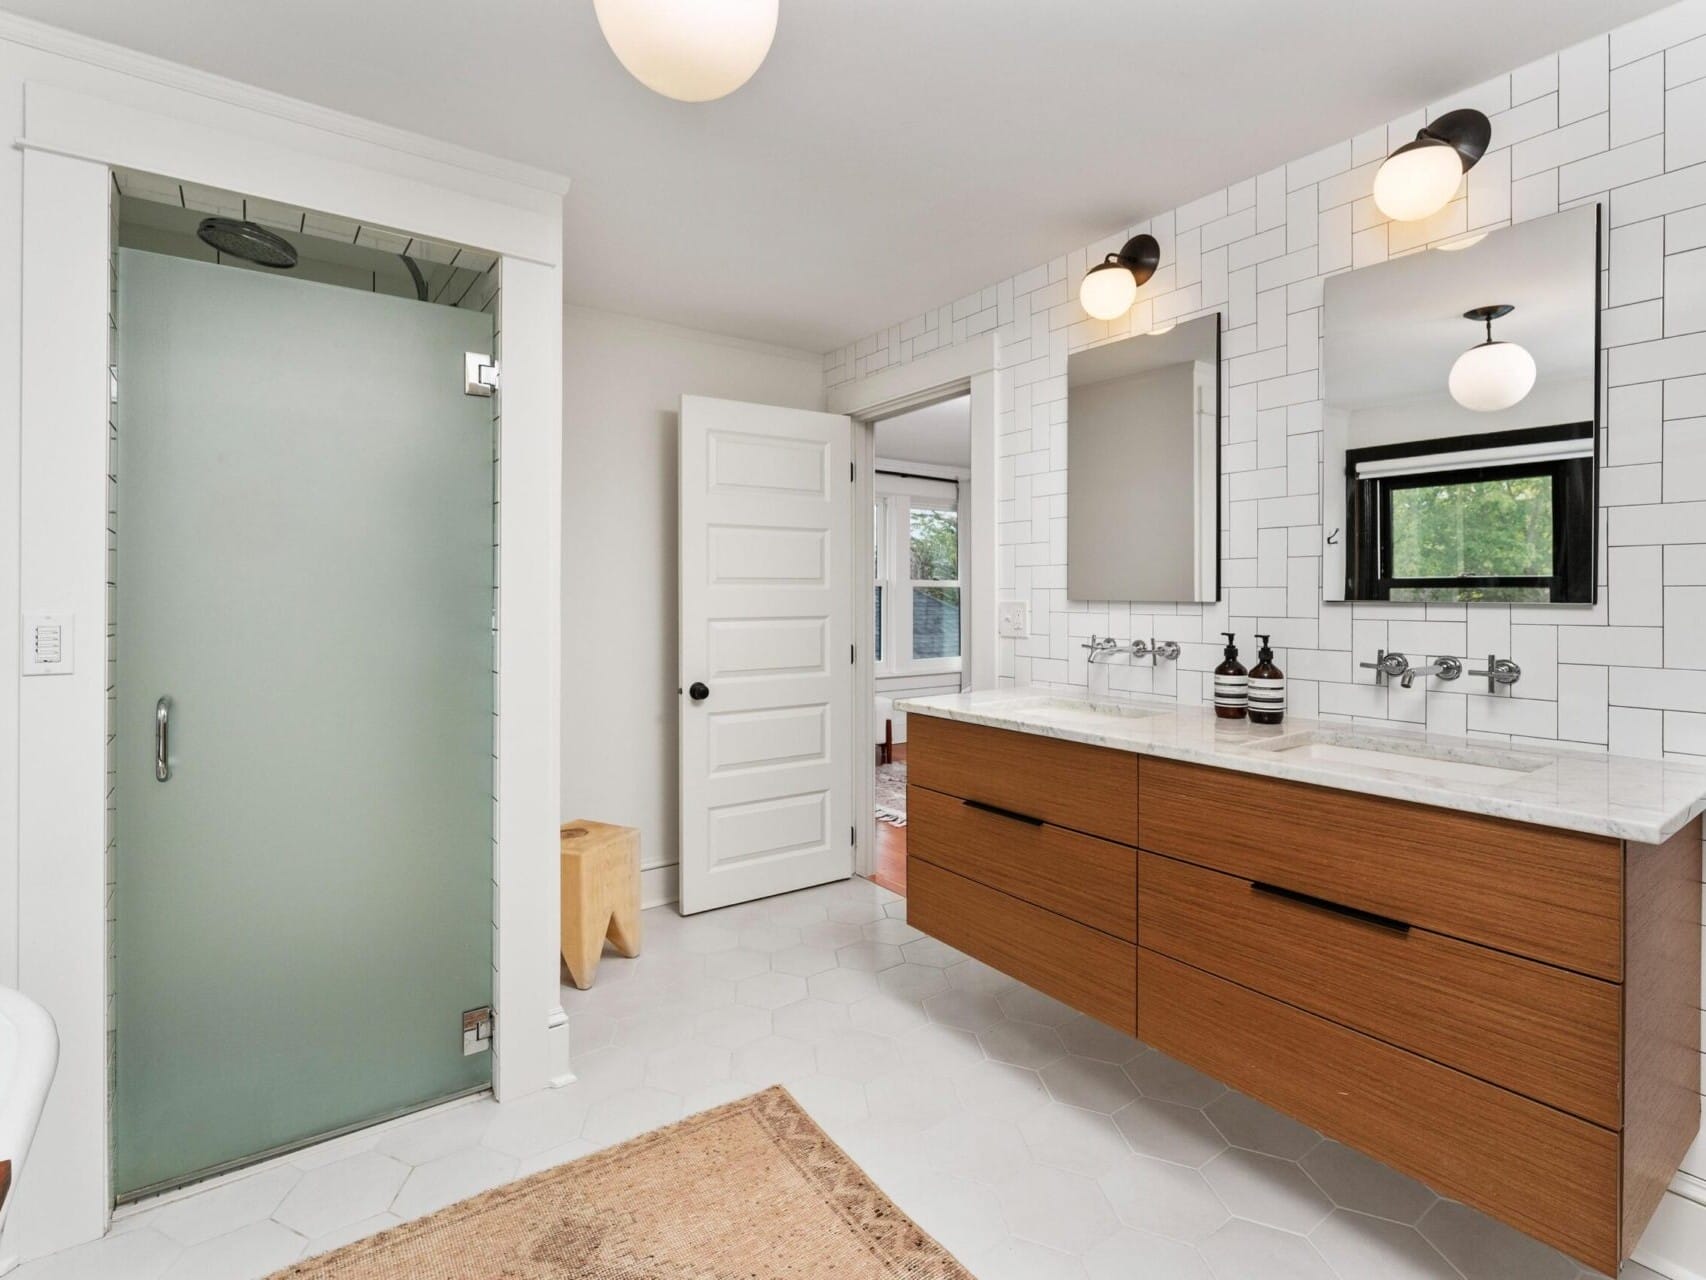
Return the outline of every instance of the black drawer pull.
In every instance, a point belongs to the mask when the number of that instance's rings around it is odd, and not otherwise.
[[[1042,819],[1023,814],[978,801],[966,799],[961,802],[965,806],[1011,820],[1034,826],[1044,825]]]
[[[1328,900],[1266,883],[1252,882],[1251,887],[1254,891],[1334,913],[1365,923],[1407,934],[1411,926],[1407,922],[1336,903]]]

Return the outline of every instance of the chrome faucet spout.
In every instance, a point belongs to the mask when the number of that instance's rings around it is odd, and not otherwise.
[[[1415,677],[1437,676],[1444,680],[1456,680],[1462,673],[1462,660],[1449,656],[1442,656],[1420,667],[1406,667],[1401,677],[1401,687],[1405,689],[1411,688]]]

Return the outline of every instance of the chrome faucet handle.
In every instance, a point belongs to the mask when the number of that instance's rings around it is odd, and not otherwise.
[[[1152,648],[1150,644],[1142,640],[1132,640],[1127,648],[1132,658],[1137,659],[1156,656],[1156,652]]]
[[[1180,657],[1181,647],[1178,642],[1170,640],[1157,642],[1152,640],[1151,645],[1151,651],[1156,658],[1174,661]]]
[[[1087,642],[1079,646],[1094,653],[1113,647],[1115,642],[1111,637],[1103,638],[1093,633]]]
[[[1446,681],[1453,681],[1461,676],[1463,668],[1462,660],[1445,654],[1419,667],[1412,666],[1402,674],[1401,684],[1404,689],[1411,688],[1416,677],[1426,678],[1431,675]]]
[[[1364,662],[1359,664],[1360,668],[1376,671],[1376,681],[1383,684],[1391,678],[1402,677],[1409,669],[1409,661],[1403,653],[1394,651],[1390,653],[1380,648],[1377,652],[1377,661],[1373,663]]]
[[[1512,660],[1499,658],[1489,653],[1485,670],[1472,670],[1467,673],[1476,678],[1485,677],[1488,682],[1488,694],[1496,693],[1499,685],[1509,686],[1517,682],[1521,676],[1521,667]]]

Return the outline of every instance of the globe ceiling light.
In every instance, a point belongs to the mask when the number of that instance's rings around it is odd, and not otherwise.
[[[1417,132],[1416,138],[1393,151],[1382,164],[1375,177],[1372,196],[1377,207],[1391,220],[1407,222],[1424,219],[1439,211],[1455,196],[1464,175],[1484,154],[1491,139],[1491,125],[1486,115],[1471,108],[1446,113]]]
[[[726,96],[746,83],[766,59],[778,26],[779,0],[594,0],[595,15],[604,37],[625,69],[644,85],[664,96],[684,102],[705,102]]]
[[[1486,340],[1462,353],[1453,364],[1448,380],[1449,390],[1454,400],[1465,408],[1479,412],[1491,412],[1511,408],[1526,397],[1536,381],[1537,369],[1532,355],[1520,344],[1494,340],[1491,333],[1491,322],[1511,313],[1515,308],[1506,304],[1474,308],[1464,313],[1465,318],[1486,325]]]
[[[1159,243],[1152,235],[1140,234],[1129,239],[1118,253],[1108,253],[1102,262],[1089,270],[1081,282],[1079,300],[1086,313],[1096,319],[1112,320],[1124,315],[1135,302],[1139,287],[1153,276],[1159,262]]]

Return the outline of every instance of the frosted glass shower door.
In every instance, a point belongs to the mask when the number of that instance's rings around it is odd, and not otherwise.
[[[114,907],[116,1017],[115,1188],[125,1198],[485,1085],[491,1054],[463,1056],[462,1013],[491,1002],[493,402],[464,395],[464,351],[491,351],[490,316],[128,249],[120,253]],[[157,712],[168,711],[165,768],[157,771]]]

